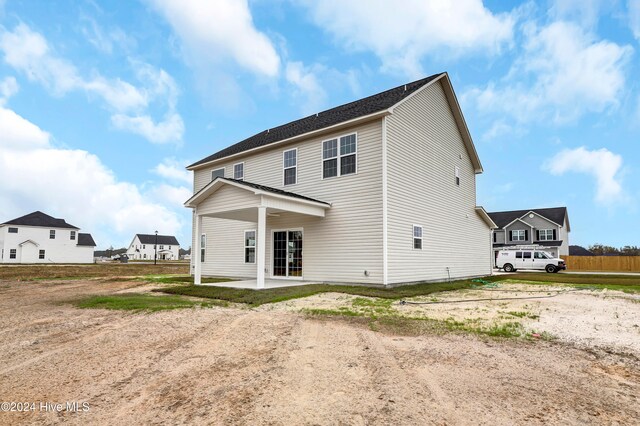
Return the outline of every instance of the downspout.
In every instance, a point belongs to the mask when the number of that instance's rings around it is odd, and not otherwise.
[[[388,190],[387,186],[388,182],[387,163],[387,116],[382,117],[382,215],[383,247],[383,284],[386,288],[389,284],[388,273]]]

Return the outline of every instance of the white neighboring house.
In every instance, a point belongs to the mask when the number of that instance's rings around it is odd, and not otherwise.
[[[180,245],[175,236],[148,234],[136,234],[133,239],[126,253],[129,259],[136,260],[154,260],[156,254],[155,245],[157,240],[157,260],[179,260],[179,255]]]
[[[186,167],[194,173],[194,195],[184,204],[193,210],[192,269],[195,283],[200,285],[202,276],[228,276],[255,279],[257,288],[264,288],[266,278],[318,282],[345,282],[388,286],[419,281],[440,281],[487,275],[492,273],[491,229],[497,227],[484,209],[476,204],[476,176],[483,170],[448,75],[443,73],[404,85],[261,132]]]
[[[57,219],[39,211],[0,224],[0,263],[94,263],[94,249],[96,245],[90,233],[79,233],[80,228],[67,223],[64,219]]]

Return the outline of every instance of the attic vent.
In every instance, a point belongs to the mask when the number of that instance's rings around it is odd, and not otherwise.
[[[405,83],[404,87],[404,91],[408,90],[407,89],[407,85]]]
[[[270,129],[269,130],[268,128],[267,133],[269,133]]]

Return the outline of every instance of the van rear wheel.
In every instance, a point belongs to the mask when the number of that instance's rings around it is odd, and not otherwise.
[[[548,264],[545,269],[547,273],[554,273],[556,272],[556,268],[554,265]]]
[[[513,266],[512,265],[507,263],[507,264],[503,265],[505,266],[503,267],[505,272],[513,272],[514,270]]]

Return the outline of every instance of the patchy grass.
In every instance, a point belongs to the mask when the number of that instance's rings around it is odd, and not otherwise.
[[[491,276],[484,279],[493,282],[502,282],[536,284],[564,284],[571,285],[578,288],[588,288],[607,289],[628,292],[640,292],[640,276],[601,274],[567,274],[559,273],[555,274],[541,273],[514,273],[514,274]]]
[[[197,307],[209,307],[221,303],[192,301],[179,296],[140,294],[123,294],[119,295],[97,296],[89,297],[73,302],[76,307],[88,309],[102,309],[119,310],[156,312],[158,311]]]
[[[185,284],[183,283],[193,284],[194,280],[194,277],[190,275],[163,275],[153,274],[151,275],[147,275],[137,278],[140,280],[153,283],[172,284]],[[202,277],[202,283],[215,283],[237,281],[230,278],[220,277]]]
[[[316,284],[260,290],[240,289],[221,287],[186,285],[153,290],[159,292],[222,300],[237,303],[243,303],[253,306],[257,306],[267,303],[274,303],[293,299],[306,297],[327,292],[335,292],[360,296],[394,300],[430,294],[432,293],[470,288],[475,285],[470,279],[448,283],[424,283],[387,289],[382,288],[359,286],[336,285]]]
[[[30,281],[41,279],[57,279],[74,280],[90,278],[110,278],[133,277],[148,275],[157,275],[176,274],[185,275],[189,273],[189,263],[160,263],[156,265],[150,264],[97,263],[99,264],[76,264],[62,265],[58,264],[16,265],[0,265],[0,280]]]
[[[540,315],[533,314],[529,312],[525,311],[510,311],[505,313],[514,317],[521,318],[538,319]]]

